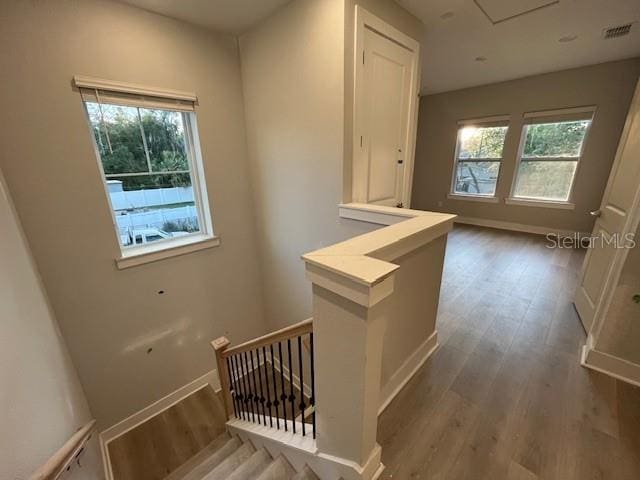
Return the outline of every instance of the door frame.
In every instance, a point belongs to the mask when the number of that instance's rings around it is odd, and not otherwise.
[[[352,155],[352,202],[366,203],[368,164],[362,142],[364,136],[363,113],[363,88],[358,87],[364,83],[365,73],[363,62],[364,48],[364,36],[366,28],[371,30],[407,49],[411,54],[411,77],[409,105],[407,123],[407,132],[403,151],[406,152],[404,160],[404,173],[402,193],[402,203],[405,208],[410,208],[416,143],[420,80],[420,43],[387,23],[360,6],[355,5],[354,52],[353,66],[354,70],[352,117],[353,122]]]
[[[638,379],[629,378],[627,373],[611,371],[616,362],[607,362],[606,366],[599,361],[602,356],[613,357],[597,350],[597,342],[605,322],[607,314],[612,303],[615,291],[630,249],[626,248],[617,248],[615,252],[608,275],[604,285],[601,297],[596,305],[592,325],[582,350],[581,362],[583,366],[602,372],[631,383],[638,384]],[[630,132],[631,124],[628,119],[640,110],[640,80],[639,78],[627,115],[627,120],[624,127],[606,188],[603,196],[603,200],[609,195],[614,176],[620,164],[621,156],[620,146],[627,141]],[[640,225],[640,189],[638,187],[624,227],[620,233],[624,239],[630,233],[635,233]],[[583,264],[580,274],[581,282],[587,267],[588,254]],[[624,368],[625,372],[629,369]],[[640,241],[636,238],[636,242]]]

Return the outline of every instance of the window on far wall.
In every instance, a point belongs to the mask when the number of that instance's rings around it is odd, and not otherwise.
[[[530,122],[523,127],[520,151],[520,159],[517,170],[513,190],[513,197],[517,199],[527,199],[537,201],[566,202],[570,200],[572,188],[578,165],[583,151],[586,135],[591,123],[592,112],[588,112],[586,118],[572,118],[563,120],[557,117],[548,119],[532,117],[524,120]]]
[[[109,199],[120,245],[124,253],[146,248],[151,244],[173,246],[180,237],[181,241],[195,240],[204,235],[211,234],[209,215],[198,145],[193,102],[183,102],[175,100],[81,89],[90,127],[95,141],[95,147]]]
[[[453,194],[460,195],[494,197],[501,164],[504,144],[508,127],[504,124],[497,124],[461,125],[458,131],[454,175],[452,189]]]

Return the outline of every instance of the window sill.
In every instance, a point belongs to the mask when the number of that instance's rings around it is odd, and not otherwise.
[[[116,266],[120,270],[165,259],[219,246],[220,244],[220,238],[215,236],[207,235],[194,235],[188,237],[172,240],[141,248],[133,248],[124,252],[121,257],[116,259]]]
[[[455,200],[463,200],[476,201],[488,203],[498,203],[499,201],[498,197],[492,196],[469,195],[459,194],[453,194],[451,193],[447,195],[447,198]]]
[[[571,210],[575,209],[575,204],[568,202],[558,201],[536,200],[532,199],[516,198],[505,198],[505,203],[509,205],[515,205],[535,207],[550,208]]]

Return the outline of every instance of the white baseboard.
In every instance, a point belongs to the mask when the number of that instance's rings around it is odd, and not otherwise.
[[[583,366],[636,386],[640,386],[640,365],[636,364],[603,352],[590,348],[585,345],[582,350],[581,363]]]
[[[480,226],[505,230],[513,231],[536,234],[540,235],[553,234],[563,237],[573,237],[578,236],[578,238],[586,237],[590,236],[590,233],[540,226],[531,225],[487,219],[468,217],[459,216],[453,221],[457,223]]]
[[[103,431],[99,435],[100,443],[105,471],[106,480],[113,480],[108,449],[108,444],[112,441],[143,423],[151,418],[168,409],[182,400],[187,397],[207,386],[213,388],[216,392],[220,390],[220,385],[219,378],[215,369],[214,369],[153,403]]]
[[[381,388],[380,397],[380,406],[378,412],[378,416],[382,413],[426,361],[438,347],[437,336],[437,331],[434,331],[411,355],[392,376],[389,380],[386,385]]]

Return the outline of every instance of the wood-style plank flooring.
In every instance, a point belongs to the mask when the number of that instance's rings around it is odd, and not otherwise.
[[[383,446],[384,479],[455,479],[640,480],[640,390],[601,374],[584,369],[579,363],[579,350],[586,337],[572,304],[573,292],[584,254],[581,250],[547,249],[545,237],[465,226],[455,228],[448,240],[438,322],[440,347],[388,407],[379,420],[378,441]]]
[[[212,388],[206,386],[173,406],[114,440],[108,446],[114,480],[162,480],[170,473],[210,444],[212,440],[225,431],[226,418],[221,397],[214,392]]]
[[[161,480],[204,449],[219,435],[225,431],[226,418],[221,394],[217,394],[209,387],[204,387],[171,407],[109,443],[108,448],[114,480]],[[266,421],[261,408],[247,408],[247,417],[255,422]],[[284,378],[284,390],[288,395],[292,390],[297,400],[300,398],[300,391]],[[270,364],[258,367],[255,374],[264,377],[268,372],[270,380],[273,374]],[[276,391],[281,393],[283,386],[279,372],[276,376]],[[287,419],[291,419],[291,404],[287,401]],[[283,417],[284,413],[280,404],[278,416]],[[305,423],[312,423],[312,416],[305,418]],[[309,400],[305,395],[305,403],[309,405]],[[273,381],[269,390],[273,393]],[[296,417],[300,413],[297,408]]]

